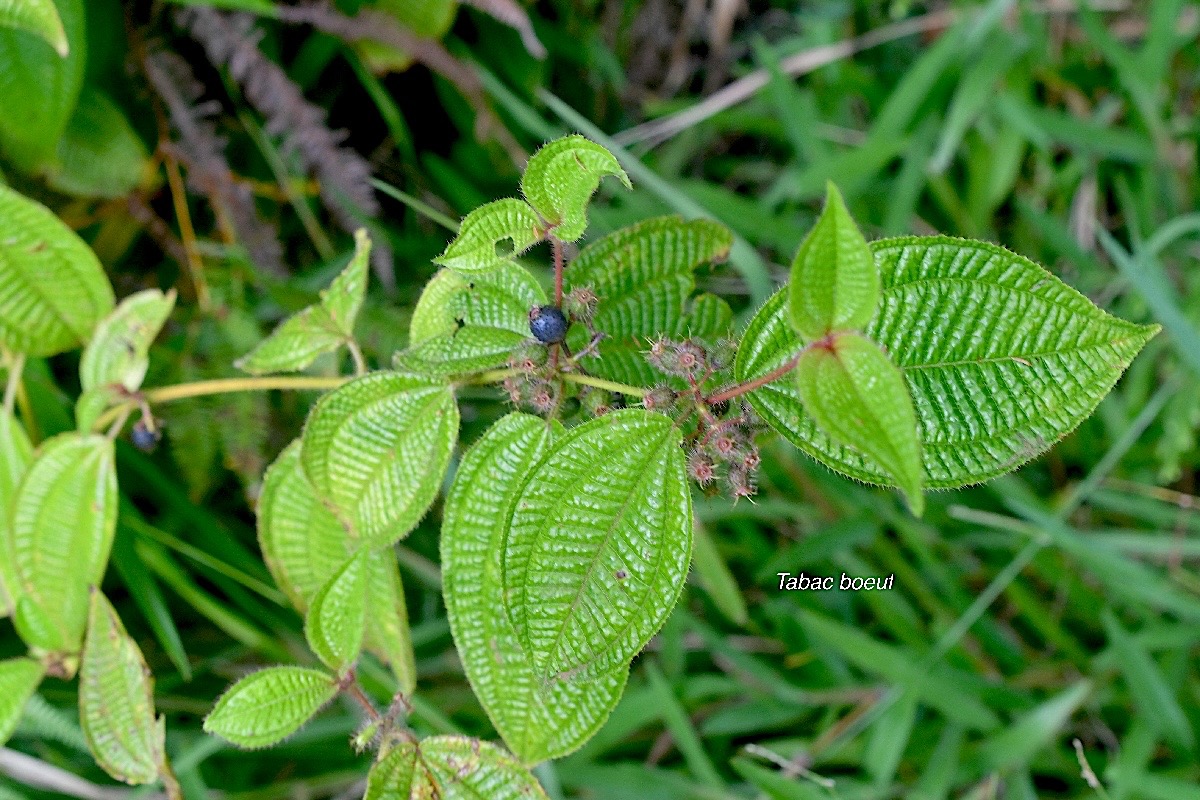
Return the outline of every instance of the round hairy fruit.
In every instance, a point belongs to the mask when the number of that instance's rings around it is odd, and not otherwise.
[[[552,344],[561,342],[565,339],[569,325],[567,320],[561,309],[552,305],[534,306],[529,313],[530,329],[533,336],[538,340],[546,344]]]

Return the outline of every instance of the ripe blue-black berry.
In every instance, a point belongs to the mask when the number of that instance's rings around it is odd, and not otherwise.
[[[161,428],[151,430],[142,419],[134,424],[131,433],[131,440],[135,447],[144,452],[151,452],[155,449],[161,438]]]
[[[559,343],[565,339],[569,325],[567,320],[561,309],[552,305],[536,306],[529,312],[530,329],[533,336],[538,340],[547,344]]]

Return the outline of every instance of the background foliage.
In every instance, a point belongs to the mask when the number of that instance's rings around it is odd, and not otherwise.
[[[366,222],[375,237],[373,285],[359,325],[367,361],[379,365],[402,344],[416,297],[448,240],[447,224],[481,203],[515,193],[525,157],[546,139],[577,129],[625,156],[634,192],[605,187],[592,208],[589,238],[656,213],[710,214],[736,232],[729,260],[696,288],[729,297],[743,322],[780,281],[832,178],[868,236],[936,232],[994,240],[1043,263],[1113,314],[1166,327],[1091,419],[1043,459],[983,487],[929,495],[924,519],[909,517],[896,497],[837,478],[782,441],[767,442],[757,502],[697,501],[697,560],[680,606],[635,666],[619,709],[584,750],[537,772],[553,798],[1197,797],[1200,715],[1197,442],[1200,407],[1200,285],[1195,268],[1200,7],[1194,3],[803,4],[547,1],[526,9],[500,0],[353,3],[390,21],[366,29],[325,8],[225,0],[265,16],[224,16],[201,4],[59,0],[70,55],[0,27],[0,168],[10,186],[47,204],[91,243],[122,298],[144,288],[177,289],[180,298],[151,356],[148,388],[227,374],[279,319],[314,302],[353,250],[348,230]],[[301,620],[272,582],[255,545],[252,510],[266,466],[301,426],[311,394],[234,394],[164,404],[165,446],[151,457],[118,443],[122,498],[112,562],[104,587],[157,678],[155,705],[167,718],[167,746],[187,797],[357,796],[368,761],[344,746],[361,721],[356,708],[338,703],[284,746],[247,755],[202,733],[199,721],[228,682],[257,665],[306,659]],[[453,651],[438,569],[438,506],[398,549],[421,678],[410,723],[422,733],[491,734]],[[84,748],[71,685],[48,678],[0,758],[0,797],[117,797],[63,778],[110,783]],[[29,362],[17,406],[36,441],[71,428],[78,355]],[[777,572],[896,576],[890,592],[779,593]],[[495,392],[463,390],[463,441],[472,442],[507,406]],[[395,688],[387,671],[365,668],[363,678],[381,701]],[[0,658],[22,652],[7,620],[0,622]],[[33,74],[50,98],[29,97],[18,72]],[[342,353],[317,357],[313,372],[331,375]],[[524,261],[545,266],[549,254],[535,248]]]

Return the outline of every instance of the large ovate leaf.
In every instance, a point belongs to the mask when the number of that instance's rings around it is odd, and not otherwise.
[[[0,215],[4,228],[0,241],[0,342],[11,350],[33,356],[50,356],[81,345],[89,339],[97,323],[113,309],[114,298],[111,286],[97,258],[83,241],[47,208],[0,185]]]
[[[792,264],[788,286],[790,319],[794,329],[807,341],[816,341],[833,330],[860,329],[869,322],[878,303],[880,282],[871,251],[851,216],[840,193],[833,184],[829,182],[824,210],[799,248]]]
[[[337,694],[337,685],[333,677],[321,671],[293,666],[281,666],[260,670],[238,681],[224,693],[204,721],[203,729],[242,748],[255,749],[273,745],[293,734]]]
[[[31,658],[22,657],[0,661],[0,745],[4,744],[12,734],[20,720],[26,703],[36,690],[44,675],[45,669],[41,663]]]
[[[116,385],[128,392],[135,392],[140,388],[149,364],[148,351],[174,307],[176,294],[173,289],[165,294],[155,288],[139,292],[126,298],[98,325],[81,358],[80,367],[81,386],[84,391]]]
[[[30,647],[51,651],[79,652],[87,619],[89,586],[98,585],[105,570],[116,522],[117,489],[112,442],[104,436],[64,433],[44,443],[20,483],[5,528],[4,554],[11,559],[15,587],[9,587],[20,598],[15,613],[23,631],[36,633],[39,640],[26,642]]]
[[[450,386],[399,373],[374,373],[351,382],[324,396],[314,407],[306,423],[301,445],[301,463],[318,497],[329,506],[350,532],[371,546],[390,545],[408,533],[424,515],[438,493],[457,436],[459,415]]]
[[[538,216],[527,203],[513,198],[507,198],[483,205],[468,214],[461,223],[457,235],[440,257],[433,259],[435,263],[465,275],[485,273],[511,261],[512,255],[521,253],[542,239],[544,234]],[[511,240],[512,252],[503,254],[497,251],[497,245],[504,240]]]
[[[504,543],[502,579],[507,606],[516,634],[539,680],[547,682],[571,677],[575,670],[589,676],[610,672],[628,663],[662,625],[678,597],[690,564],[692,527],[691,500],[685,474],[680,432],[668,417],[637,409],[618,411],[576,427],[556,442],[523,482],[507,513],[509,529]]]
[[[313,598],[351,554],[357,543],[331,512],[318,500],[300,465],[300,443],[298,439],[284,450],[264,475],[257,513],[258,538],[265,562],[276,583],[299,612],[306,613]],[[385,549],[369,558],[366,648],[391,666],[404,693],[411,693],[416,682],[407,612],[401,580],[394,555]]]
[[[795,378],[802,405],[820,429],[834,441],[865,455],[884,468],[889,476],[903,490],[913,513],[919,516],[923,509],[923,470],[914,411],[902,374],[874,342],[855,332],[842,332],[832,336],[828,345],[810,346],[799,359],[795,369]]]
[[[501,749],[487,742],[463,736],[435,736],[416,742],[402,742],[381,756],[369,774],[365,800],[482,800],[545,800],[546,794],[532,774]]]
[[[86,86],[58,144],[56,164],[47,170],[47,181],[56,189],[65,193],[86,197],[116,198],[126,196],[140,185],[149,156],[144,143],[134,130],[125,114],[107,94]]]
[[[905,376],[916,415],[928,487],[951,488],[981,482],[1011,470],[1042,453],[1076,427],[1099,403],[1158,327],[1136,325],[1108,315],[1043,268],[996,245],[941,236],[888,238],[871,244],[881,278],[880,304],[865,333],[882,346]],[[765,421],[820,462],[854,478],[875,484],[894,485],[883,467],[868,457],[829,439],[803,409],[794,379],[784,378],[748,394],[752,405]],[[770,298],[751,322],[740,345],[736,365],[737,379],[745,381],[765,375],[794,357],[803,345],[788,322],[786,290]]]
[[[251,374],[298,371],[307,368],[319,355],[334,351],[352,339],[355,322],[364,302],[368,279],[371,243],[366,231],[360,228],[355,235],[356,249],[348,265],[320,295],[319,302],[305,308],[285,320],[249,353],[235,363],[237,367]]]
[[[450,270],[443,270],[432,279],[419,301],[413,320],[410,338],[412,345],[406,350],[396,354],[393,365],[398,369],[426,374],[453,375],[481,371],[506,364],[513,350],[530,340],[529,312],[532,307],[546,303],[546,293],[527,269],[508,262],[485,274],[475,275],[468,281]]]
[[[607,175],[616,176],[627,188],[632,189],[632,184],[615,156],[603,147],[579,135],[574,134],[547,143],[531,157],[525,169],[521,184],[522,192],[532,207],[550,224],[554,237],[563,241],[575,241],[583,235],[587,227],[586,208],[601,179]]]
[[[695,270],[702,265],[724,261],[732,245],[732,233],[721,224],[705,220],[685,221],[676,215],[648,219],[598,240],[584,248],[565,272],[565,287],[570,290],[587,286],[599,297],[593,325],[607,335],[594,355],[584,360],[590,372],[609,379],[644,386],[661,382],[662,376],[651,369],[642,354],[652,339],[666,335],[691,336],[714,339],[727,334],[733,318],[726,301],[705,293],[688,302],[695,290]],[[586,344],[585,332],[578,328],[571,344],[577,349]]]
[[[32,460],[33,448],[21,423],[8,411],[0,408],[0,617],[11,615],[15,601],[14,594],[18,585],[15,578],[15,573],[6,548],[7,535],[4,531],[8,523],[12,504],[20,481]]]
[[[351,556],[314,595],[305,622],[305,634],[311,648],[324,664],[339,674],[355,663],[361,650],[367,619],[367,590],[369,575],[369,551],[364,549]]]
[[[506,744],[526,765],[564,756],[581,746],[602,725],[621,695],[629,671],[623,667],[592,679],[581,675],[541,682],[523,648],[503,606],[502,555],[508,510],[525,479],[550,448],[554,431],[543,419],[515,412],[498,421],[464,457],[445,505],[441,535],[441,561],[443,568],[443,591],[454,640],[471,686]]]
[[[0,26],[15,28],[34,34],[53,47],[59,56],[66,57],[69,53],[69,45],[63,25],[53,0],[0,0]]]
[[[114,778],[134,785],[151,783],[157,779],[164,756],[163,728],[155,716],[152,679],[140,649],[127,633],[115,610],[99,590],[93,590],[86,638],[81,662],[79,693],[80,723],[89,747],[98,764]]]

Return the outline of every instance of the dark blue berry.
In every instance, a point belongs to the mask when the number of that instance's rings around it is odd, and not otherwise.
[[[144,452],[152,452],[157,446],[161,438],[161,428],[151,430],[143,420],[138,420],[134,425],[131,431],[131,441],[135,447]]]
[[[569,325],[567,320],[561,309],[551,305],[535,306],[529,313],[530,329],[533,336],[538,340],[547,344],[559,343],[565,339]]]

